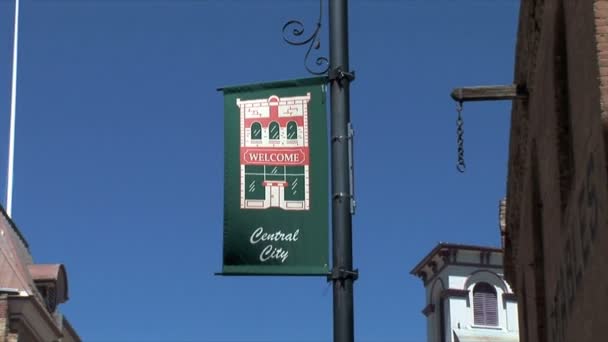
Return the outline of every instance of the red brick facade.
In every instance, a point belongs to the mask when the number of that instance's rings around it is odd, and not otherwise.
[[[608,99],[608,0],[521,0],[514,82],[529,88],[529,99],[513,102],[510,144],[505,237],[505,275],[518,295],[521,342],[604,341],[608,324],[605,305],[608,301],[608,275],[605,271],[605,263],[608,258],[608,163],[606,143],[608,139],[606,127]]]

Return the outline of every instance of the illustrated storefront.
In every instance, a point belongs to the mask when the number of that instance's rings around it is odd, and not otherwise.
[[[267,99],[259,99],[243,101],[237,98],[237,104],[240,108],[241,184],[241,209],[266,209],[272,207],[277,207],[286,210],[309,210],[310,206],[309,185],[308,105],[310,94],[305,96],[285,97],[271,96]]]

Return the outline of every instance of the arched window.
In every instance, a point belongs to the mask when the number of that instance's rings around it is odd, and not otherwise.
[[[269,128],[269,139],[278,140],[280,137],[280,131],[278,123],[273,121],[273,122],[270,123]]]
[[[262,138],[262,133],[261,124],[257,122],[254,122],[251,126],[251,140],[261,140]]]
[[[297,131],[297,126],[296,122],[292,121],[289,121],[287,125],[287,139],[297,139],[298,136]]]
[[[495,288],[484,281],[476,284],[473,290],[474,322],[475,325],[498,326],[498,315],[497,294]]]

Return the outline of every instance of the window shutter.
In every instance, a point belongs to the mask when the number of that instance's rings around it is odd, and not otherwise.
[[[485,320],[484,309],[485,301],[484,294],[478,291],[474,291],[474,323],[477,325],[481,325],[485,324]]]
[[[498,326],[498,319],[497,296],[495,289],[490,285],[486,283],[478,283],[474,288],[473,292],[474,294],[473,302],[474,316],[474,324],[479,325]]]

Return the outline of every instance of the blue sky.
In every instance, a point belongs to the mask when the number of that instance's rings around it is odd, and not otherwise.
[[[317,18],[319,2],[308,0],[21,0],[20,48],[13,218],[26,236],[37,263],[66,263],[69,279],[70,301],[61,308],[85,341],[331,341],[332,293],[324,278],[217,277],[212,274],[222,269],[223,101],[219,86],[307,77],[302,61],[306,48],[288,46],[282,41],[281,28],[288,19],[300,19],[312,26]],[[466,174],[456,172],[455,105],[448,93],[457,86],[512,83],[519,1],[513,0],[351,0],[350,5],[350,62],[357,75],[351,90],[351,114],[356,133],[355,145],[357,212],[353,220],[355,265],[361,272],[355,287],[355,331],[358,341],[426,341],[422,282],[408,273],[439,241],[499,246],[498,202],[505,194],[510,102],[465,103],[464,109]],[[0,170],[6,170],[12,48],[13,0],[0,0]],[[328,48],[327,27],[324,23],[321,41],[324,52]],[[0,191],[6,188],[5,171],[0,171]]]

